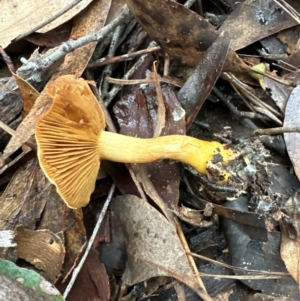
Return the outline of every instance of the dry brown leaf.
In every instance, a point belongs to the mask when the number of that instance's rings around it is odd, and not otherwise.
[[[280,249],[281,257],[284,262],[287,269],[290,274],[298,284],[300,289],[300,239],[299,235],[300,225],[298,220],[292,220],[288,218],[284,218],[280,222],[280,227],[282,235],[281,238],[281,245]]]
[[[65,247],[66,252],[63,266],[62,271],[62,276],[65,278],[74,268],[80,254],[81,254],[83,247],[86,242],[86,232],[85,227],[83,221],[83,214],[81,209],[72,210],[66,206],[59,196],[55,190],[55,186],[51,185],[53,188],[52,192],[48,198],[51,198],[51,201],[47,202],[42,216],[39,223],[39,229],[48,229],[55,233],[62,232],[64,233]]]
[[[226,36],[233,41],[232,42],[231,46],[233,50],[238,50],[261,39],[269,36],[286,28],[297,25],[296,21],[286,13],[281,10],[274,1],[270,0],[260,1],[262,0],[247,0],[238,7],[226,20],[219,29],[219,33],[225,31]],[[300,7],[300,1],[289,1],[295,10],[299,11]]]
[[[157,106],[157,115],[154,130],[153,137],[157,137],[161,135],[162,131],[165,126],[166,118],[166,110],[163,98],[161,86],[159,80],[159,76],[157,72],[156,63],[155,61],[153,64],[153,75],[156,92]]]
[[[44,33],[34,33],[26,37],[25,39],[30,42],[38,46],[45,46],[51,48],[56,47],[60,45],[69,39],[72,26],[72,22],[70,21],[69,21],[51,30]]]
[[[71,301],[82,300],[105,301],[112,300],[114,299],[110,299],[110,282],[104,264],[100,262],[99,257],[99,253],[92,249],[91,249],[85,262],[76,280],[76,283],[73,287],[67,299]]]
[[[107,22],[106,24],[110,23],[111,21],[119,16],[125,3],[125,0],[113,0],[111,3],[111,5],[109,13],[107,18]]]
[[[33,158],[24,164],[14,175],[0,198],[1,207],[0,212],[0,230],[14,230],[18,224],[20,224],[29,229],[34,229],[37,222],[40,218],[45,205],[46,200],[50,198],[49,193],[52,189],[48,181],[40,169],[36,158]]]
[[[177,95],[179,101],[186,113],[186,126],[189,127],[196,117],[205,101],[209,95],[219,76],[222,71],[227,55],[229,49],[230,41],[221,34],[210,47],[183,86],[180,90]]]
[[[287,102],[293,89],[292,87],[288,85],[282,84],[268,77],[264,77],[264,82],[266,87],[270,90],[272,94],[272,98],[277,106],[281,111],[283,114],[285,111]]]
[[[127,5],[132,13],[144,29],[161,47],[171,58],[177,59],[191,67],[195,67],[211,44],[216,40],[219,35],[213,26],[206,20],[194,12],[174,1],[170,0],[161,1],[159,0],[126,0]],[[230,49],[228,55],[229,55],[230,61],[227,60],[224,66],[224,70],[234,72],[247,72],[250,68]]]
[[[196,66],[196,65],[204,53],[217,37],[218,35],[211,24],[203,18],[180,4],[170,0],[163,1],[157,0],[125,0],[130,10],[144,29],[162,48],[165,52],[169,54],[171,58],[179,59],[184,63],[190,66]]]
[[[64,262],[65,251],[63,234],[61,233],[55,234],[48,230],[30,230],[26,229],[22,226],[17,228],[17,235],[15,236],[15,240],[17,244],[15,251],[16,255],[21,258],[30,263],[40,270],[44,271],[46,274],[48,279],[53,283],[55,283],[59,277],[63,262]]]
[[[36,100],[35,104],[16,131],[15,136],[13,136],[7,145],[3,153],[5,156],[9,157],[13,153],[20,148],[22,144],[26,142],[34,133],[35,126],[37,121],[40,117],[44,113],[48,110],[51,104],[52,99],[48,95],[46,92],[42,92]]]
[[[19,1],[1,0],[0,38],[2,48],[7,47],[14,38],[27,32],[41,23],[54,15],[73,2],[73,0],[64,1],[54,0],[43,0],[38,2],[34,0],[29,1]],[[45,32],[50,30],[69,20],[81,11],[92,1],[90,0],[82,0],[78,4],[58,18],[42,28],[39,32]]]
[[[110,8],[111,0],[101,0],[99,1],[94,1],[84,10],[80,14],[74,18],[72,30],[70,36],[72,38],[79,38],[84,36],[93,32],[99,31],[104,25]],[[52,76],[51,81],[58,77],[65,74],[74,74],[77,78],[81,76],[93,53],[98,42],[93,42],[78,48],[74,51],[66,55],[63,64],[59,67],[57,72]]]
[[[124,283],[131,285],[156,276],[170,276],[175,278],[192,287],[195,285],[195,279],[188,263],[186,255],[175,230],[168,222],[164,216],[147,203],[135,196],[130,195],[118,196],[112,201],[111,205],[116,221],[125,229],[127,244],[127,263],[125,271],[122,278]]]
[[[23,100],[23,117],[25,117],[29,112],[32,108],[36,100],[40,94],[39,93],[39,92],[26,81],[20,77],[16,74],[13,74],[14,77],[16,81],[21,95]]]
[[[293,90],[288,100],[285,111],[284,126],[287,127],[300,127],[300,121],[298,115],[299,110],[300,112],[300,85],[297,85]],[[298,179],[300,179],[300,147],[299,149],[300,141],[300,133],[285,133],[284,136],[285,141],[287,150],[291,161]]]
[[[177,207],[174,211],[174,212],[178,218],[188,223],[197,227],[205,227],[212,226],[212,222],[211,222],[204,220],[203,215],[203,210],[197,210],[186,207],[182,205],[183,206]]]

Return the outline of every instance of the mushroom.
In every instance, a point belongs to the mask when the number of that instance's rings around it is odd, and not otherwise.
[[[202,174],[207,174],[206,164],[213,159],[214,155],[222,155],[223,161],[228,162],[232,154],[231,150],[216,142],[203,141],[192,137],[181,135],[173,135],[147,139],[137,138],[105,131],[105,121],[104,114],[97,100],[86,81],[81,78],[77,79],[71,75],[63,75],[48,84],[44,91],[53,99],[52,107],[37,122],[35,132],[38,148],[38,156],[40,165],[50,182],[55,185],[60,196],[70,208],[79,208],[87,205],[94,190],[101,159],[127,163],[145,163],[167,158],[180,161],[190,165]]]

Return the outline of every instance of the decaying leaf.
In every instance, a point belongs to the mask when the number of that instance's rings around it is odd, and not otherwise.
[[[14,38],[25,33],[51,17],[66,7],[73,2],[73,0],[60,2],[56,0],[35,2],[35,1],[14,2],[7,0],[1,0],[1,8],[0,35],[1,45],[3,48],[7,47]],[[80,2],[67,12],[49,24],[43,27],[40,32],[48,31],[67,21],[87,6],[92,0],[85,0]]]
[[[62,43],[68,40],[70,35],[71,28],[72,26],[71,21],[64,23],[57,27],[51,30],[44,33],[34,33],[26,37],[25,39],[35,45],[40,46],[45,46],[51,48],[59,46]]]
[[[111,300],[110,283],[105,267],[99,260],[99,253],[92,249],[91,250],[76,280],[79,285],[75,285],[68,296],[68,300],[87,300],[104,301]]]
[[[281,244],[280,249],[281,257],[283,260],[288,271],[297,283],[300,288],[300,234],[299,209],[299,190],[295,194],[291,196],[285,205],[284,213],[282,212],[279,220],[281,232]]]
[[[225,31],[227,37],[232,39],[232,49],[237,50],[247,46],[265,37],[273,34],[286,28],[294,26],[298,23],[286,13],[281,10],[273,0],[246,0],[233,12],[230,15],[222,25],[219,30],[220,33]],[[300,3],[297,1],[289,1],[295,10],[299,11],[300,7]]]
[[[15,240],[17,244],[15,251],[17,256],[32,264],[38,269],[44,271],[48,279],[53,283],[55,283],[59,277],[61,272],[62,265],[64,261],[65,251],[63,237],[62,233],[55,234],[48,230],[30,230],[26,229],[21,226],[17,228],[17,235],[15,236]]]
[[[280,222],[282,234],[281,239],[281,246],[280,250],[281,256],[284,262],[287,269],[290,274],[298,284],[300,287],[300,273],[299,275],[300,267],[300,247],[299,226],[299,221],[295,220],[292,220],[288,218],[282,218],[284,219]]]
[[[41,296],[36,292],[24,286],[17,280],[11,278],[5,275],[0,274],[0,280],[1,300],[10,301],[20,300],[27,301],[51,301],[51,299],[46,297],[47,296]]]
[[[291,86],[285,85],[271,79],[265,76],[264,80],[266,87],[272,91],[272,98],[279,109],[284,113],[285,111],[287,102],[293,89]]]
[[[193,72],[180,90],[177,95],[179,101],[186,113],[186,126],[189,127],[196,117],[216,82],[223,68],[224,63],[226,59],[230,44],[230,40],[221,35],[208,49],[208,50],[198,64]]]
[[[141,25],[147,32],[171,58],[177,59],[183,63],[193,67],[195,67],[211,44],[216,40],[219,34],[209,22],[194,12],[188,9],[182,5],[174,1],[170,0],[163,1],[157,0],[125,0],[130,10]],[[247,66],[231,49],[229,52],[230,61],[224,65],[224,69],[230,71],[241,72],[249,70]]]
[[[54,186],[52,186],[53,190],[51,196],[51,201],[47,202],[44,210],[43,215],[39,223],[39,229],[48,229],[54,233],[64,232],[65,257],[64,262],[62,269],[62,275],[64,278],[68,276],[74,268],[77,261],[81,253],[86,242],[86,232],[85,227],[83,221],[83,214],[81,209],[72,210],[66,206],[57,193]]]
[[[39,95],[39,92],[27,82],[16,74],[13,74],[14,77],[16,81],[21,95],[23,100],[23,117],[25,117],[29,112],[32,108],[35,102]]]
[[[175,209],[174,208],[174,212],[178,217],[178,218],[188,223],[197,227],[208,227],[212,226],[212,222],[210,222],[206,220],[203,219],[203,211],[192,209],[188,208],[184,206],[182,206]]]
[[[85,9],[78,15],[74,18],[72,30],[70,34],[70,38],[79,38],[96,31],[100,30],[104,26],[110,6],[110,1],[104,0],[99,1],[94,1]],[[62,65],[60,65],[56,73],[52,76],[52,80],[63,74],[74,74],[77,78],[81,76],[93,53],[95,49],[97,42],[93,42],[78,48],[72,52],[67,54]]]
[[[117,220],[121,223],[120,229],[124,226],[125,233],[119,235],[125,235],[127,243],[127,263],[123,278],[124,283],[131,285],[156,276],[171,276],[193,287],[194,281],[193,274],[189,266],[185,252],[178,238],[176,231],[158,211],[142,200],[135,196],[129,195],[117,197],[111,202],[111,207]]]
[[[46,93],[42,92],[36,100],[36,101],[32,108],[19,127],[17,128],[15,136],[13,136],[7,145],[3,153],[4,155],[8,157],[21,147],[23,143],[25,143],[34,133],[36,122],[40,117],[44,113],[48,110],[51,104],[51,100],[50,96]]]
[[[165,1],[153,0],[148,0],[144,1],[140,0],[125,0],[130,10],[147,32],[162,48],[170,57],[181,60],[184,63],[191,66],[196,66],[199,60],[206,50],[213,42],[217,38],[217,34],[212,25],[206,20],[200,17],[200,16],[174,1],[169,0]]]
[[[37,222],[40,218],[46,202],[49,197],[50,190],[52,189],[49,183],[43,173],[40,169],[36,158],[33,158],[26,163],[15,173],[6,189],[0,198],[1,205],[0,216],[0,230],[14,230],[18,224],[22,224],[26,229],[34,229]]]

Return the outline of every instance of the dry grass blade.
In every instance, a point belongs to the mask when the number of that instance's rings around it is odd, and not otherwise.
[[[113,183],[110,190],[102,209],[101,214],[100,214],[94,229],[91,237],[87,245],[87,247],[78,265],[74,270],[70,281],[63,295],[65,299],[67,297],[70,291],[73,286],[76,279],[85,261],[92,246],[96,236],[98,232],[108,207],[112,198],[113,194],[115,190],[115,186]]]
[[[276,278],[285,277],[289,276],[289,273],[279,272],[273,272],[261,270],[253,270],[244,268],[236,267],[233,266],[225,263],[214,260],[205,256],[204,256],[191,252],[188,253],[193,256],[221,266],[231,269],[239,271],[250,272],[259,274],[263,274],[263,276],[271,277],[272,278]],[[208,275],[206,274],[202,274],[201,272],[201,276],[202,275],[208,276]],[[213,275],[209,275],[210,276],[212,276]]]
[[[285,1],[283,0],[274,0],[275,3],[279,6],[287,13],[297,22],[300,24],[300,14],[291,6]]]

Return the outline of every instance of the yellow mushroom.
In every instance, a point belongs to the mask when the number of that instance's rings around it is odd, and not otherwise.
[[[71,75],[64,75],[49,83],[45,91],[53,100],[50,110],[40,118],[37,123],[35,132],[38,148],[38,156],[41,168],[51,182],[55,185],[60,196],[70,208],[79,208],[87,205],[94,189],[101,159],[126,163],[145,163],[167,158],[180,161],[190,165],[202,174],[207,174],[206,164],[213,159],[214,155],[221,155],[224,161],[228,162],[232,154],[231,150],[216,142],[203,141],[192,137],[181,135],[173,135],[147,139],[137,138],[105,131],[105,121],[103,112],[87,82],[81,78],[77,79]]]

